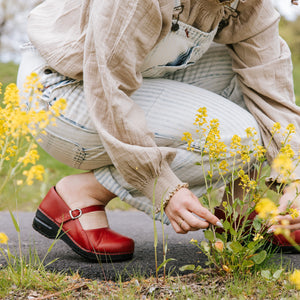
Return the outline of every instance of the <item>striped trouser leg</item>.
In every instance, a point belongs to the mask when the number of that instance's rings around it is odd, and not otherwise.
[[[188,131],[197,136],[193,123],[196,111],[201,107],[206,107],[209,119],[216,118],[220,121],[221,140],[229,146],[233,134],[239,135],[244,143],[250,142],[245,133],[245,128],[254,127],[259,132],[258,126],[254,118],[245,108],[242,94],[235,75],[232,70],[230,57],[225,47],[214,44],[195,65],[158,79],[145,79],[141,88],[133,94],[132,98],[144,111],[149,129],[154,132],[157,145],[176,148],[178,152],[170,167],[183,182],[188,182],[192,191],[199,197],[206,191],[203,169],[197,164],[201,159],[198,151],[191,152],[186,150],[186,144],[181,141],[184,132]],[[152,202],[123,180],[113,165],[94,170],[94,173],[98,181],[109,190],[131,205],[151,215],[152,211]],[[203,156],[204,169],[208,169],[209,157]]]

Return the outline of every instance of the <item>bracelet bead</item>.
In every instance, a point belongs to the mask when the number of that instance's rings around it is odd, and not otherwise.
[[[179,184],[170,192],[169,193],[165,200],[164,199],[163,205],[163,209],[167,206],[170,200],[174,195],[174,194],[182,188],[187,188],[189,187],[188,183],[183,183]],[[156,212],[158,212],[161,210],[159,209],[158,208]]]

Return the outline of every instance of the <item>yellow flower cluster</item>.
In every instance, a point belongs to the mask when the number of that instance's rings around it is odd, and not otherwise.
[[[294,284],[296,287],[296,288],[300,290],[300,270],[298,270],[296,269],[290,276],[289,278],[290,282]]]
[[[295,168],[295,167],[292,160],[287,153],[279,153],[277,157],[273,160],[272,164],[272,168],[279,174],[282,176],[282,179],[281,179],[283,182],[286,181],[291,178],[292,175]]]
[[[2,232],[0,232],[0,244],[7,244],[8,240],[8,238],[6,234]]]
[[[253,241],[258,241],[263,239],[263,235],[262,235],[258,233],[257,232],[253,239]]]
[[[299,211],[297,209],[293,208],[289,208],[288,212],[292,218],[293,219],[297,218],[299,215]]]
[[[258,214],[259,217],[263,219],[267,219],[276,217],[278,214],[278,209],[274,202],[268,198],[261,198],[256,205],[255,209]]]
[[[187,145],[187,150],[192,151],[195,149],[192,147],[191,146],[192,142],[194,142],[194,139],[192,138],[192,134],[188,132],[184,132],[183,135],[182,139],[180,140],[185,141],[186,141],[188,146]]]
[[[34,179],[41,181],[43,180],[43,175],[45,171],[43,166],[41,165],[34,165],[28,170],[23,171],[23,176],[24,174],[27,178],[26,177],[26,182],[28,185],[32,185]]]
[[[27,105],[23,104],[16,84],[10,84],[6,87],[2,104],[0,107],[0,172],[7,164],[6,171],[7,175],[4,181],[0,185],[0,191],[3,189],[5,184],[11,179],[16,177],[21,171],[25,167],[29,165],[33,165],[30,169],[22,173],[27,176],[26,182],[31,185],[33,179],[42,180],[42,176],[43,170],[41,166],[34,166],[39,159],[39,155],[37,149],[37,145],[33,142],[32,137],[45,133],[45,127],[51,123],[53,125],[52,119],[60,114],[66,108],[66,101],[62,99],[57,100],[50,110],[45,111],[37,108],[38,99],[42,92],[43,87],[39,82],[39,78],[37,74],[33,73],[27,78],[24,88],[26,95]],[[23,180],[18,180],[18,184]],[[0,92],[1,95],[1,87]]]
[[[248,173],[247,175],[243,169],[240,169],[238,173],[238,175],[240,179],[240,184],[242,187],[242,189],[246,190],[248,193],[251,190],[255,190],[257,186],[257,182],[254,180],[252,180],[250,179]]]
[[[205,124],[207,124],[207,111],[206,107],[201,107],[203,108],[199,108],[197,111],[194,124],[195,125],[199,128],[197,129],[203,128],[201,127]]]
[[[273,135],[277,133],[280,133],[281,125],[279,122],[275,122],[277,123],[274,123],[271,130],[271,134]]]
[[[39,159],[39,155],[37,150],[37,146],[36,144],[32,144],[27,151],[24,156],[20,157],[19,156],[18,162],[22,162],[24,166],[27,166],[29,164],[36,164],[36,163]]]
[[[219,121],[216,119],[212,119],[209,124],[209,129],[204,146],[205,150],[204,149],[204,153],[207,153],[212,160],[216,161],[223,157],[226,157],[226,147],[225,143],[220,141],[221,140],[219,126]]]

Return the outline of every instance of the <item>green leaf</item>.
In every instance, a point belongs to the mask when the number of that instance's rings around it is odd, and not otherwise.
[[[191,264],[189,265],[185,265],[179,268],[180,271],[195,270],[195,265]]]
[[[256,247],[255,246],[256,243],[252,241],[248,243],[247,246],[248,249],[252,250]]]
[[[210,194],[213,188],[212,186],[207,189],[207,194]]]
[[[197,273],[197,271],[201,271],[203,269],[202,266],[198,265],[195,270]]]
[[[233,211],[231,204],[230,206],[229,204],[226,208],[228,216],[229,215],[231,215]]]
[[[253,261],[257,264],[261,264],[265,259],[267,256],[267,252],[264,250],[262,250],[262,251],[256,254],[252,257]]]
[[[223,222],[223,226],[225,230],[229,230],[231,226],[228,220],[226,220]]]
[[[201,241],[200,245],[201,249],[205,252],[210,252],[210,247],[207,241]]]
[[[235,241],[231,243],[230,246],[230,247],[234,253],[238,253],[243,251],[244,249],[244,247],[237,241]]]
[[[156,271],[158,272],[161,268],[167,264],[168,262],[176,260],[177,259],[170,258],[166,260],[161,263],[158,267]]]
[[[236,230],[232,227],[230,227],[230,233],[232,236],[236,236],[237,234]]]
[[[278,279],[279,279],[283,271],[283,269],[279,269],[281,270],[277,270],[275,273],[274,271],[273,278],[277,280]]]
[[[215,241],[214,240],[214,235],[212,231],[208,230],[207,229],[204,233],[205,238],[209,240],[211,242]]]
[[[244,260],[242,264],[242,266],[246,268],[250,268],[254,266],[254,262],[251,260]]]
[[[226,238],[223,234],[217,233],[216,234],[216,239],[217,239],[221,240],[225,245],[226,242]]]
[[[255,218],[253,222],[253,226],[256,231],[260,231],[261,227],[261,221],[259,219]]]
[[[271,278],[271,272],[268,270],[262,270],[261,273],[262,277],[268,280],[272,279]]]
[[[240,214],[236,211],[234,211],[232,215],[232,220],[235,221],[238,219],[239,215]]]
[[[20,229],[19,225],[12,212],[10,211],[9,211],[11,218],[13,222],[15,228],[18,233],[20,233]]]

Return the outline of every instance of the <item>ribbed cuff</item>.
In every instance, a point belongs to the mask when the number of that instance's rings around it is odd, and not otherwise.
[[[168,198],[170,193],[176,189],[179,185],[183,184],[179,178],[173,172],[167,162],[164,162],[161,171],[160,175],[156,178],[151,179],[148,183],[141,191],[144,195],[150,199],[155,201],[155,208],[154,206],[155,211],[159,211],[163,202]]]

